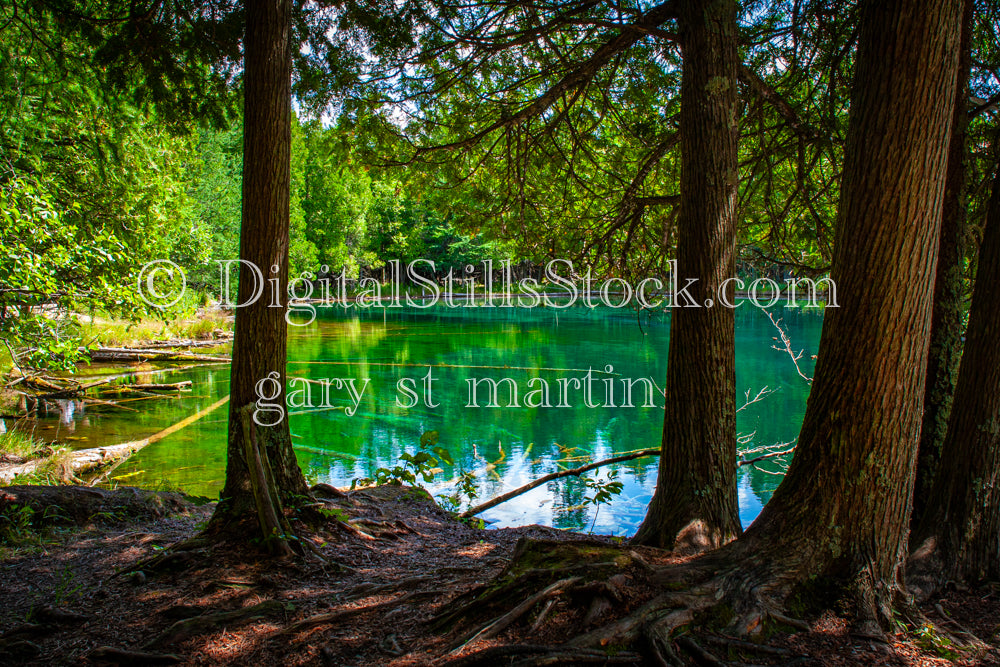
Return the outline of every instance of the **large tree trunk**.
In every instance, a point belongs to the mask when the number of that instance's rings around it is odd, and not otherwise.
[[[244,43],[244,153],[240,258],[258,267],[266,280],[276,278],[281,307],[268,307],[272,301],[270,284],[266,284],[260,300],[237,309],[232,357],[226,480],[218,512],[224,517],[239,519],[252,516],[257,512],[246,455],[245,430],[240,416],[257,402],[256,384],[275,372],[274,381],[264,386],[269,403],[284,406],[286,350],[285,294],[288,270],[290,173],[291,46],[290,42],[291,0],[247,0],[246,5],[246,35]],[[277,496],[286,501],[307,494],[307,486],[292,449],[287,416],[272,426],[255,426],[256,444],[266,465],[270,467]],[[250,299],[257,287],[253,272],[244,268],[239,271],[238,297],[240,305]],[[279,415],[262,412],[260,422],[271,423]]]
[[[963,10],[960,55],[954,110],[942,215],[938,262],[935,282],[930,344],[928,356],[922,425],[913,500],[912,526],[917,526],[923,514],[939,465],[954,393],[962,347],[963,266],[966,219],[967,145],[969,83],[974,2],[965,0]]]
[[[1000,277],[1000,172],[998,168],[988,211],[985,232],[980,248],[975,291],[969,317],[967,336],[939,472],[914,541],[918,546],[913,559],[916,588],[927,595],[938,585],[949,580],[976,582],[1000,578],[1000,344],[1000,294],[995,290]]]
[[[892,604],[906,547],[914,471],[920,430],[934,278],[958,61],[961,4],[948,0],[865,0],[860,6],[860,31],[831,278],[836,282],[840,308],[826,310],[814,380],[795,456],[786,476],[757,520],[737,543],[719,553],[731,565],[745,591],[781,598],[795,592],[834,588],[855,603],[856,630],[876,634],[890,625]]]
[[[731,0],[682,0],[677,6],[683,62],[681,93],[681,194],[677,254],[678,283],[682,288],[689,277],[699,280],[690,291],[699,305],[672,308],[662,449],[656,490],[646,517],[633,542],[665,548],[703,549],[716,547],[741,535],[736,490],[736,465],[734,312],[718,302],[718,291],[723,282],[735,273],[735,222],[737,194],[737,3]]]

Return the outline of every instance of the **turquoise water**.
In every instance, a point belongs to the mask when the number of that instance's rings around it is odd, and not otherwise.
[[[291,408],[289,420],[299,461],[309,480],[348,486],[355,477],[372,477],[376,468],[395,465],[401,453],[418,451],[421,434],[437,430],[440,444],[451,452],[455,465],[443,465],[427,488],[437,495],[449,494],[459,471],[473,471],[480,502],[551,472],[629,451],[659,446],[662,423],[662,394],[654,395],[655,407],[643,407],[644,386],[662,387],[666,369],[669,315],[649,315],[609,309],[518,309],[442,308],[429,309],[327,310],[309,327],[289,327],[289,377],[310,378],[311,405]],[[743,448],[755,448],[795,440],[801,423],[809,388],[785,353],[772,348],[777,331],[761,312],[745,306],[737,311],[737,406],[766,386],[773,392],[738,414],[738,432],[752,440]],[[643,516],[655,483],[657,459],[651,456],[617,465],[624,491],[611,503],[597,508],[585,500],[592,492],[581,479],[566,476],[482,514],[492,526],[539,524],[618,535],[633,533]],[[222,486],[225,466],[226,409],[220,409],[198,422],[142,450],[115,472],[116,483],[181,489],[190,493],[215,497]],[[191,395],[132,403],[138,413],[123,413],[93,405],[53,426],[78,447],[112,444],[146,436],[208,406],[228,393],[228,367],[215,366],[159,375],[157,381],[193,380]],[[756,516],[781,479],[782,461],[774,460],[740,468],[739,509],[745,526]],[[780,313],[796,350],[804,349],[801,370],[811,375],[823,317],[816,312],[788,309]],[[469,380],[509,378],[518,387],[520,407],[486,407],[485,384],[477,385],[478,407],[470,407]],[[548,385],[550,407],[525,407],[539,402],[540,392],[526,398],[525,392]],[[633,380],[633,407],[625,407],[622,380]],[[330,379],[329,407],[323,407],[321,380]],[[398,389],[404,377],[420,402],[412,408],[413,395]],[[344,382],[352,379],[360,398],[349,398]],[[432,380],[428,407],[423,390],[429,368]],[[582,391],[590,368],[592,396]],[[296,407],[306,400],[304,389],[293,397]],[[607,379],[614,382],[613,397],[606,396]],[[508,403],[507,388],[497,402]]]

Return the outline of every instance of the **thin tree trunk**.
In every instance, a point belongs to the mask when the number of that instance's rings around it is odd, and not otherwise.
[[[923,416],[914,492],[911,525],[917,526],[923,514],[940,461],[954,394],[962,348],[963,263],[966,220],[967,143],[969,83],[974,5],[972,0],[964,0],[963,8],[960,59],[948,162],[948,171],[943,204],[938,263],[935,283],[930,345],[928,356]]]
[[[743,591],[784,598],[796,591],[804,602],[821,590],[838,589],[854,606],[855,630],[876,635],[889,626],[905,550],[920,429],[934,278],[958,63],[961,5],[951,0],[865,0],[859,7],[861,21],[832,273],[841,307],[826,311],[814,379],[795,456],[783,481],[759,517],[738,542],[709,557],[728,559]]]
[[[924,518],[917,530],[915,544],[920,544],[913,558],[914,568],[923,580],[917,582],[921,593],[928,594],[938,585],[949,580],[976,582],[1000,578],[1000,344],[1000,295],[996,290],[1000,275],[1000,171],[998,167],[991,197],[983,240],[980,248],[975,291],[969,317],[967,337],[939,473],[935,481]]]
[[[690,290],[698,306],[672,308],[661,459],[656,490],[646,517],[633,539],[633,543],[689,550],[713,549],[741,535],[736,488],[736,458],[734,312],[719,302],[719,287],[735,273],[735,222],[738,181],[737,170],[737,3],[731,0],[682,0],[677,6],[683,62],[681,93],[681,197],[677,247],[679,286],[692,278],[698,281]]]
[[[284,406],[285,392],[286,337],[285,302],[288,268],[290,173],[291,0],[247,0],[244,82],[244,154],[240,258],[257,266],[266,280],[275,279],[281,307],[271,307],[271,286],[267,283],[260,300],[237,309],[232,359],[226,480],[219,512],[237,520],[255,515],[256,510],[240,415],[244,408],[258,401],[257,383],[270,377],[275,380],[262,386],[270,403]],[[307,496],[307,486],[292,449],[288,422],[286,416],[272,426],[255,425],[259,452],[267,459],[274,474],[277,496],[288,505],[295,495]],[[239,273],[238,297],[241,304],[249,300],[256,288],[254,272],[242,268]],[[278,415],[272,412],[260,415],[263,423],[273,423]]]

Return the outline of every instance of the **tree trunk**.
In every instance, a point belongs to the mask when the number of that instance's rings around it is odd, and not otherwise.
[[[736,461],[734,312],[719,302],[719,287],[735,273],[735,222],[738,180],[737,169],[737,3],[731,0],[682,0],[677,6],[683,62],[681,93],[681,200],[678,226],[677,269],[680,288],[690,277],[699,281],[689,290],[698,305],[686,307],[681,302],[672,309],[666,385],[666,404],[661,457],[656,490],[646,517],[633,540],[637,544],[692,550],[715,548],[741,535],[736,490]],[[727,297],[731,304],[733,296],[731,288]]]
[[[971,66],[971,48],[974,7],[972,0],[964,0],[960,54],[948,165],[943,206],[937,272],[935,282],[930,344],[928,356],[922,425],[913,500],[912,526],[919,526],[941,459],[941,453],[947,429],[962,348],[963,264],[966,220],[967,144],[969,81]]]
[[[260,397],[256,389],[259,381],[274,378],[262,386],[269,404],[285,406],[286,323],[285,306],[288,266],[290,181],[291,27],[291,0],[247,0],[246,5],[246,35],[244,43],[244,151],[240,258],[258,267],[265,280],[276,279],[280,307],[268,307],[272,302],[271,284],[266,282],[262,296],[250,305],[237,308],[232,358],[226,480],[218,513],[236,520],[257,515],[240,416],[244,407],[255,404]],[[279,499],[289,504],[295,495],[307,496],[307,486],[292,449],[287,416],[262,412],[260,422],[277,424],[270,426],[256,425],[258,447],[272,469]],[[253,271],[241,267],[238,285],[238,303],[242,304],[251,298],[257,287]]]
[[[794,459],[780,487],[741,540],[719,555],[728,558],[745,591],[782,597],[797,591],[807,600],[821,588],[837,590],[854,604],[856,631],[876,634],[890,626],[892,604],[906,547],[915,464],[920,430],[934,278],[958,64],[961,5],[950,0],[866,0],[859,5],[860,30],[831,278],[836,282],[840,308],[826,310],[814,380]]]
[[[969,317],[967,337],[939,472],[934,484],[925,515],[916,533],[918,548],[914,555],[915,571],[930,578],[917,583],[925,595],[947,580],[976,582],[1000,578],[1000,344],[1000,296],[995,289],[1000,277],[1000,171],[999,167],[990,202],[983,240],[980,248],[975,291]]]

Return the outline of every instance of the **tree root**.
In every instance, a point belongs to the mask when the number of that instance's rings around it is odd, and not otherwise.
[[[478,641],[489,639],[497,635],[533,608],[540,602],[556,596],[580,581],[579,576],[560,580],[528,598],[508,612],[483,626],[469,637],[460,642],[458,646],[452,650],[453,654]]]
[[[747,579],[736,564],[717,558],[664,566],[651,565],[634,552],[604,543],[537,541],[521,541],[507,567],[491,582],[456,597],[431,623],[432,629],[458,631],[466,624],[475,624],[450,643],[450,650],[442,659],[447,665],[510,664],[584,664],[614,658],[624,664],[647,664],[663,666],[694,664],[715,667],[728,664],[726,650],[758,654],[793,662],[802,659],[788,650],[762,646],[736,638],[756,634],[776,624],[808,633],[809,623],[782,613],[778,605],[790,593],[783,573],[775,580],[772,568],[761,569],[760,580]],[[522,645],[492,648],[467,654],[475,643],[494,638],[534,614],[528,635],[540,632],[547,622],[578,628],[584,632],[557,646]],[[626,614],[592,629],[587,628],[614,610],[626,610]],[[725,630],[728,636],[710,635],[703,640],[702,631]],[[721,648],[721,658],[703,646],[704,642]],[[647,598],[650,583],[661,591]],[[700,629],[697,636],[687,632],[688,627]],[[636,650],[639,654],[623,654],[621,650]]]
[[[787,616],[774,611],[769,611],[768,614],[771,618],[780,623],[804,632],[811,632],[811,626],[804,621]]]
[[[949,616],[940,603],[935,603],[933,607],[938,615],[942,619],[941,623],[951,626],[952,630],[945,633],[951,635],[956,644],[978,650],[988,649],[988,645],[986,643],[960,623]],[[940,629],[941,624],[934,624]]]
[[[678,637],[675,641],[677,645],[691,655],[695,662],[702,667],[725,667],[725,663],[701,647],[692,637],[686,635]]]
[[[785,649],[777,648],[736,639],[730,637],[711,635],[702,636],[705,642],[730,649],[735,651],[752,652],[765,655],[788,658],[793,658],[800,657]]]
[[[227,612],[206,613],[192,618],[176,622],[145,646],[147,650],[158,646],[176,643],[195,635],[211,631],[220,627],[231,627],[254,620],[285,613],[295,608],[291,605],[274,600],[269,600],[249,607]]]
[[[71,625],[80,624],[92,620],[91,616],[86,615],[47,606],[43,606],[35,611],[35,618],[46,623],[53,625]]]
[[[377,604],[339,610],[337,611],[318,614],[302,619],[291,624],[276,633],[272,638],[276,638],[294,634],[319,625],[330,624],[348,617],[369,613],[397,606],[403,603],[419,597],[439,596],[438,591],[424,591],[422,592],[410,592],[392,600]]]
[[[641,654],[627,652],[622,652],[612,656],[603,651],[584,649],[555,647],[543,645],[518,644],[514,645],[492,647],[438,664],[442,667],[472,667],[483,666],[490,667],[500,664],[518,665],[522,667],[548,665],[580,665],[587,664],[610,665],[620,664],[625,665],[644,665]],[[513,658],[532,655],[536,657],[527,657],[515,662],[509,662]]]
[[[171,654],[159,654],[125,650],[107,646],[103,646],[90,651],[87,655],[87,663],[102,665],[136,666],[136,667],[179,664],[185,660],[182,656]]]
[[[368,583],[360,584],[345,592],[342,600],[345,602],[375,595],[387,591],[395,591],[404,590],[415,587],[427,582],[437,581],[437,577],[433,575],[420,575],[409,578],[382,584]]]
[[[336,488],[329,484],[323,483],[318,483],[310,488],[311,493],[318,498],[321,496],[327,498],[345,499],[350,500],[350,496],[348,493]]]

